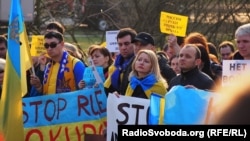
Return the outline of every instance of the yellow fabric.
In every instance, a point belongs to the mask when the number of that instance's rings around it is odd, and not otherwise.
[[[70,88],[71,91],[73,91],[77,89],[76,87],[74,75],[73,68],[74,70],[74,65],[76,64],[77,60],[78,59],[75,59],[71,56],[69,55],[67,59],[68,61],[67,65],[66,63],[66,68],[69,68],[69,73],[68,71],[64,71],[64,80],[61,82],[60,83],[59,88]],[[52,64],[51,68],[50,66],[50,71],[49,71],[47,83],[46,82],[43,86],[43,94],[55,94],[56,92],[56,87],[58,87],[56,82],[58,81],[57,77],[59,69],[59,63],[54,63],[56,64]],[[54,86],[54,88],[51,87]]]
[[[112,64],[109,68],[108,73],[108,78],[105,80],[104,85],[105,88],[109,88],[111,85],[111,76],[116,69],[117,68],[113,65]]]
[[[165,85],[164,87],[164,82],[160,81],[158,81],[158,82],[154,84],[151,88],[146,91],[145,92],[146,95],[149,100],[151,94],[154,93],[164,96],[167,92]],[[127,88],[125,96],[132,96],[133,92],[134,92],[130,85],[130,83]]]
[[[19,55],[22,55],[22,59],[20,59],[21,63],[21,67],[20,65],[21,71],[21,82],[22,96],[24,96],[27,92],[28,91],[27,88],[27,80],[26,76],[27,74],[27,70],[29,70],[32,66],[32,61],[30,52],[29,41],[27,36],[25,24],[23,22],[23,30],[24,28],[23,32],[20,33],[20,40],[22,43],[20,51],[22,52],[20,52],[21,54]],[[35,73],[34,71],[33,73]]]
[[[59,69],[60,65],[59,63],[55,63],[53,66],[52,68],[51,66],[51,73],[52,71],[51,76],[48,80],[48,94],[55,94],[56,92],[56,87],[57,77],[57,73]]]
[[[159,120],[159,124],[163,124],[164,122],[164,116],[165,104],[165,100],[166,99],[162,98],[160,100],[160,113]]]

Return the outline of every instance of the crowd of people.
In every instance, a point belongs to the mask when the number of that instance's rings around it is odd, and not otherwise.
[[[116,37],[119,49],[119,54],[113,57],[111,52],[106,48],[99,45],[91,45],[88,49],[88,55],[93,61],[95,65],[102,67],[105,78],[104,86],[107,97],[111,93],[116,93],[122,95],[148,99],[153,92],[163,96],[173,87],[177,85],[181,85],[186,87],[212,91],[221,86],[223,60],[250,60],[250,24],[246,24],[239,27],[235,33],[235,43],[232,41],[222,41],[218,48],[208,40],[202,33],[196,32],[191,32],[185,37],[180,39],[174,35],[168,35],[166,42],[160,52],[157,48],[154,38],[150,33],[144,32],[137,33],[133,28],[124,28],[120,29]],[[47,26],[47,30],[44,34],[44,47],[47,52],[33,58],[33,64],[35,72],[27,71],[28,82],[29,90],[25,97],[39,96],[74,91],[85,88],[85,83],[83,77],[83,73],[88,64],[84,58],[82,50],[73,44],[65,42],[64,37],[65,28],[60,23],[56,22],[52,22]],[[0,85],[2,86],[3,75],[6,56],[7,44],[8,36],[0,35]]]

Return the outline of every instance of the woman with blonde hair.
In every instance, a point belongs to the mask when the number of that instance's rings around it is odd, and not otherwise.
[[[126,96],[130,96],[142,98],[149,99],[151,94],[153,93],[158,94],[163,96],[166,94],[168,85],[166,81],[162,76],[160,72],[160,70],[157,57],[154,51],[150,50],[140,50],[136,56],[132,64],[132,70],[129,76],[130,81],[125,94]]]

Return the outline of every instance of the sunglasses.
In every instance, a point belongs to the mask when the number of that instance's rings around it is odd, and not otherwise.
[[[60,43],[51,42],[50,44],[46,43],[45,42],[44,46],[47,50],[49,47],[52,48],[58,47],[56,46]]]

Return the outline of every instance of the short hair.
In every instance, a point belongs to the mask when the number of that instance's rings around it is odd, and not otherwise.
[[[4,35],[0,35],[0,43],[4,43],[7,49],[7,39]]]
[[[195,44],[186,44],[182,47],[185,48],[194,48],[196,52],[195,55],[196,60],[197,59],[201,59],[201,52],[197,45]],[[202,44],[201,43],[201,45],[202,45]]]
[[[56,21],[54,22],[49,23],[46,27],[47,30],[56,30],[62,34],[64,34],[65,30],[65,29],[62,24]]]
[[[117,40],[120,38],[124,37],[128,35],[132,36],[131,37],[131,41],[133,41],[137,34],[137,33],[134,29],[127,27],[129,28],[124,28],[120,29],[120,30],[117,35]]]
[[[52,31],[48,32],[44,35],[45,40],[47,38],[48,39],[55,38],[59,40],[59,42],[60,42],[64,41],[63,36],[60,32]]]
[[[240,27],[239,26],[235,32],[235,37],[238,36],[246,35],[250,35],[250,23],[242,25]]]
[[[104,55],[104,56],[109,58],[108,62],[108,66],[109,65],[113,64],[113,61],[112,56],[108,49],[99,45],[93,45],[91,46],[90,55],[92,55],[95,51],[99,50],[97,51],[101,51],[99,52]]]
[[[233,43],[229,41],[224,41],[220,44],[219,45],[219,53],[221,48],[225,48],[225,47],[229,46],[232,52],[235,52],[235,47]]]

